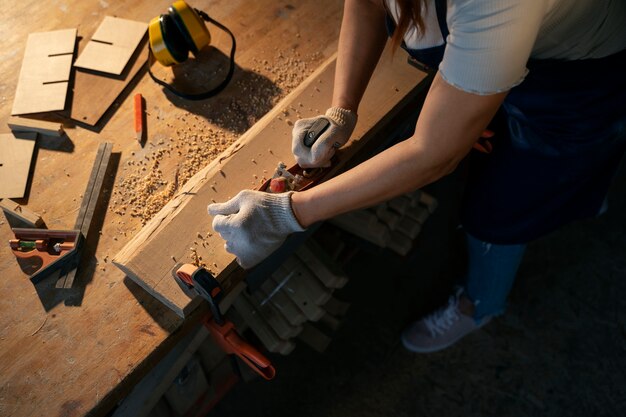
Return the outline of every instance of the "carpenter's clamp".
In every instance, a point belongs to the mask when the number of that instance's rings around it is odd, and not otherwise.
[[[173,271],[174,278],[188,289],[196,292],[208,302],[212,313],[203,319],[203,324],[207,327],[215,342],[228,354],[233,354],[237,356],[253,370],[265,379],[270,380],[275,376],[275,369],[269,360],[257,349],[242,339],[236,330],[233,323],[224,317],[219,307],[219,302],[224,295],[218,281],[205,269],[191,264],[177,264]]]

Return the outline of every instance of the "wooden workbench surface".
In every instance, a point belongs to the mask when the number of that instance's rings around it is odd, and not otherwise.
[[[197,103],[184,101],[166,94],[145,74],[118,99],[115,111],[105,116],[105,122],[94,129],[75,126],[67,118],[64,123],[68,138],[40,138],[29,194],[21,203],[41,215],[50,229],[69,229],[73,226],[98,146],[102,142],[112,142],[116,174],[105,182],[104,202],[108,204],[94,219],[97,248],[77,278],[74,290],[56,291],[51,281],[45,281],[35,287],[19,268],[8,246],[0,246],[0,416],[60,416],[103,415],[126,395],[131,385],[169,349],[182,330],[182,321],[178,317],[140,289],[108,262],[161,206],[159,199],[144,205],[128,197],[147,181],[157,188],[152,194],[164,193],[176,180],[183,181],[208,162],[213,154],[227,146],[336,50],[342,4],[334,0],[297,1],[263,0],[252,2],[240,0],[191,0],[192,4],[228,26],[238,36],[237,70],[230,86],[217,98]],[[69,0],[49,2],[22,1],[5,8],[0,33],[3,44],[0,54],[0,132],[6,132],[26,39],[30,32],[77,28],[80,38],[79,51],[105,16],[109,15],[147,22],[151,18],[167,11],[168,1],[124,1]],[[132,95],[141,91],[147,103],[148,140],[143,150],[136,142],[133,127]],[[217,138],[215,152],[202,148],[204,142],[193,145],[195,131]],[[214,44],[226,54],[229,47],[229,38],[211,26]],[[176,74],[179,79],[193,79],[198,66],[186,65]],[[0,220],[0,242],[6,242],[13,234],[3,216]],[[167,72],[155,67],[157,73],[163,75]],[[289,73],[286,68],[298,69]]]

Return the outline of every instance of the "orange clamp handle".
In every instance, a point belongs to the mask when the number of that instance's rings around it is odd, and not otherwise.
[[[270,380],[274,378],[276,371],[274,367],[266,357],[254,347],[245,341],[236,331],[232,322],[226,321],[224,325],[220,326],[209,315],[204,321],[205,326],[207,327],[215,342],[228,354],[235,354],[247,365],[254,371],[266,380]]]

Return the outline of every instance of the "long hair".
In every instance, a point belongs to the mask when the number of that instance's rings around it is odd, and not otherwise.
[[[423,34],[425,26],[422,14],[422,10],[426,10],[426,0],[395,0],[399,12],[398,21],[396,28],[392,36],[391,42],[394,50],[401,45],[402,41],[407,30],[411,24],[416,26],[419,34]],[[384,1],[385,7],[389,9],[388,1]],[[394,0],[389,0],[393,2]]]

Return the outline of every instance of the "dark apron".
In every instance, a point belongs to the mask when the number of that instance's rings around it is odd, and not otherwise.
[[[489,154],[471,152],[468,180],[461,210],[461,220],[466,230],[476,238],[493,243],[506,244],[526,243],[550,232],[571,221],[596,215],[608,191],[612,179],[626,150],[626,50],[605,58],[572,61],[554,60],[528,60],[529,73],[523,82],[510,91],[494,121],[496,136],[491,140],[494,150]],[[410,55],[435,69],[443,57],[444,46],[419,50],[412,50],[403,45]],[[448,34],[445,18],[445,1],[436,0],[437,13],[444,40]]]

